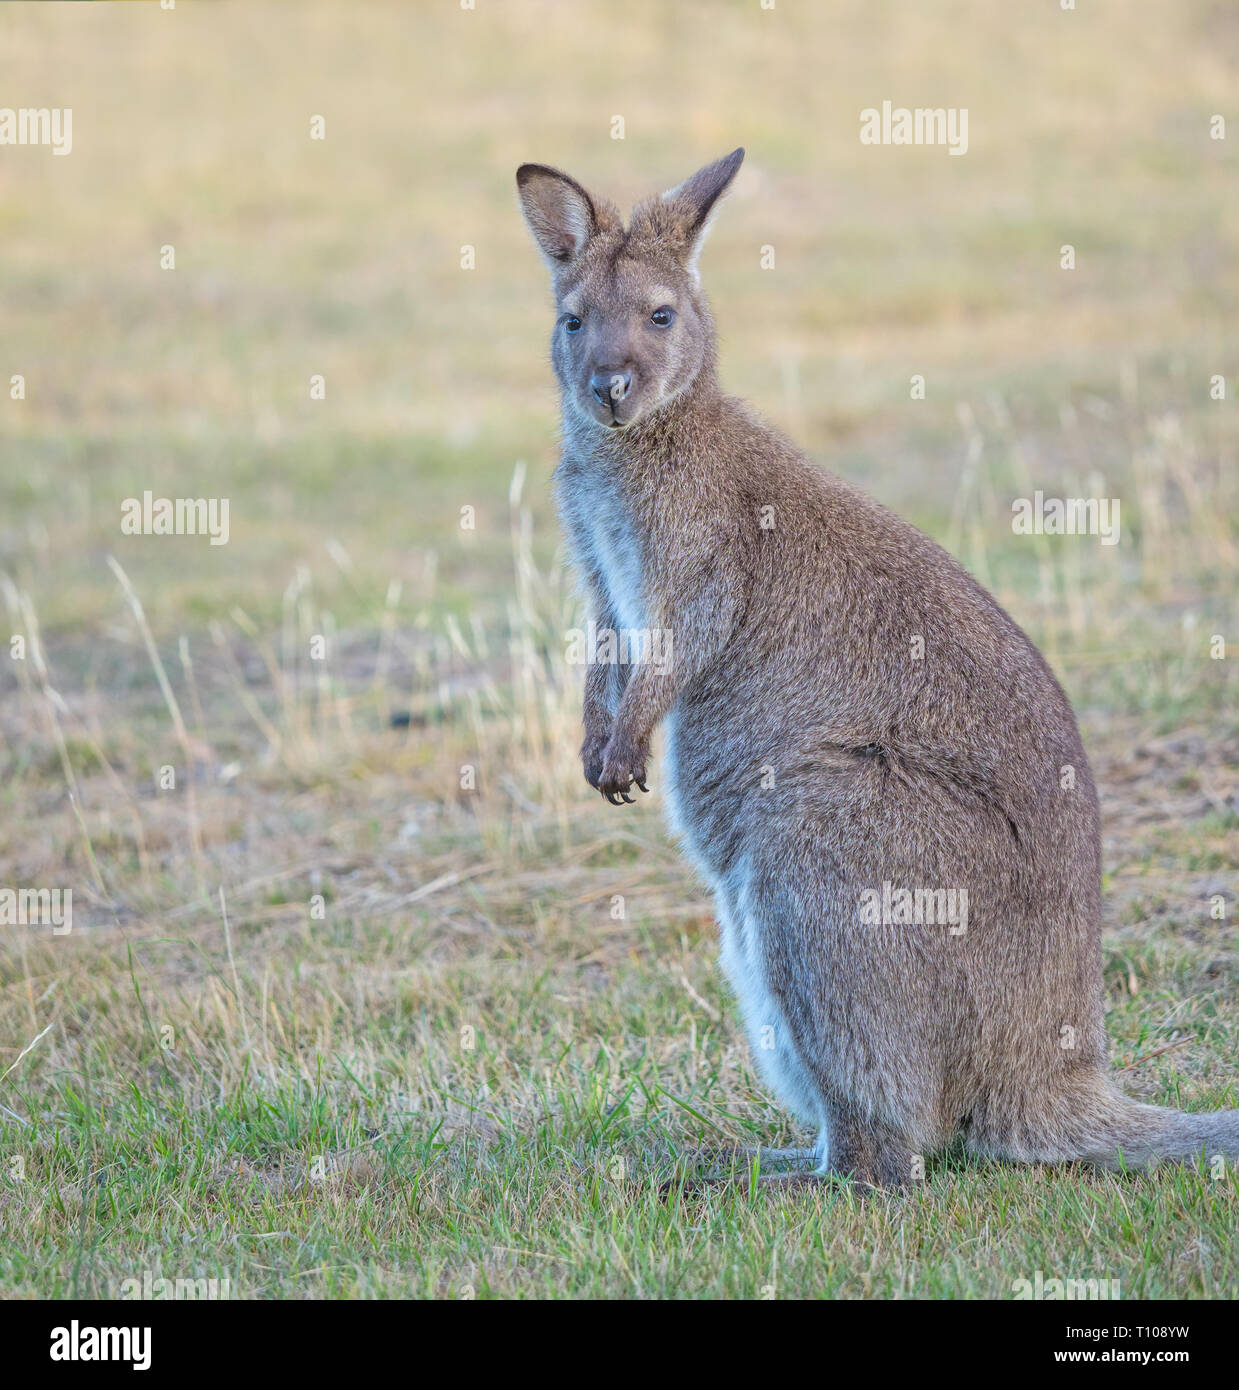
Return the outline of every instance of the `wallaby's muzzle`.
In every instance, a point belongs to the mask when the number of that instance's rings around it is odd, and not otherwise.
[[[633,378],[631,371],[623,368],[605,368],[592,373],[589,384],[593,398],[599,408],[603,423],[618,426],[628,422],[621,418],[620,404],[632,394]]]

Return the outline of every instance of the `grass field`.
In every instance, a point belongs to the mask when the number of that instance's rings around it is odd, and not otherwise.
[[[936,1159],[911,1195],[752,1194],[746,1181],[666,1204],[659,1186],[726,1146],[804,1141],[758,1084],[718,962],[712,906],[664,832],[657,795],[618,812],[585,786],[577,764],[579,672],[564,663],[564,633],[581,614],[548,502],[556,423],[545,274],[514,205],[515,165],[546,160],[628,203],[743,142],[750,155],[702,262],[723,339],[723,378],[823,463],[874,493],[954,551],[1041,645],[1075,703],[1104,804],[1105,984],[1114,1061],[1132,1095],[1195,1110],[1238,1105],[1239,618],[1237,21],[1223,3],[996,5],[686,3],[442,5],[182,4],[0,8],[0,101],[74,109],[73,151],[0,147],[0,383],[23,377],[24,398],[0,391],[0,598],[25,656],[0,655],[0,885],[73,889],[73,931],[0,926],[0,1294],[117,1296],[128,1278],[217,1279],[230,1297],[999,1297],[1033,1276],[1119,1280],[1123,1298],[1239,1295],[1239,1175],[1185,1167],[1132,1178]],[[862,146],[858,112],[886,101],[970,109],[969,152]],[[1013,535],[1010,503],[1034,492],[1120,498],[1123,539]],[[231,540],[121,534],[121,503],[144,492],[230,499]]]

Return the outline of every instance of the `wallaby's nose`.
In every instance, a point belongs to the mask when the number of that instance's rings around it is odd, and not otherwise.
[[[632,380],[631,373],[621,369],[612,369],[595,372],[590,379],[590,385],[595,399],[602,405],[610,405],[612,409],[625,398],[631,388]]]

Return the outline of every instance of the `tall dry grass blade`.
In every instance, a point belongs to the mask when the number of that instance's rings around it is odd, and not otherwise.
[[[206,890],[205,866],[196,797],[195,757],[177,699],[173,691],[140,600],[126,573],[114,556],[107,555],[107,563],[120,585],[136,621],[173,724],[174,731],[184,757],[187,795],[187,819],[194,861],[196,885],[200,894],[205,898]]]

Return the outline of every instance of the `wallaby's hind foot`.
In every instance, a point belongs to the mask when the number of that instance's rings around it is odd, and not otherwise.
[[[696,1194],[708,1188],[752,1185],[755,1159],[759,1189],[771,1192],[820,1184],[824,1182],[849,1183],[857,1190],[899,1190],[908,1187],[913,1177],[913,1151],[906,1137],[897,1129],[878,1119],[864,1117],[848,1105],[829,1105],[829,1120],[819,1145],[813,1149],[746,1148],[701,1150],[692,1156],[711,1163],[706,1172],[665,1181],[660,1190],[661,1199]],[[798,1171],[763,1171],[769,1166],[780,1168],[792,1165],[805,1165]]]
[[[861,1194],[883,1190],[878,1185],[830,1171],[800,1170],[757,1174],[756,1192],[771,1197],[784,1193],[824,1187],[849,1188]],[[713,1174],[679,1181],[669,1180],[660,1187],[660,1198],[665,1203],[674,1198],[682,1200],[701,1195],[707,1190],[733,1188],[746,1195],[753,1187],[753,1174],[742,1168],[727,1174]]]
[[[761,1146],[743,1146],[731,1148],[721,1146],[713,1148],[702,1148],[689,1155],[695,1159],[709,1163],[716,1168],[726,1167],[733,1168],[741,1164],[749,1166],[757,1159],[760,1171],[772,1166],[781,1166],[790,1164],[815,1165],[820,1155],[816,1148],[772,1148]]]
[[[812,1168],[820,1159],[819,1148],[774,1148],[747,1146],[729,1148],[720,1146],[700,1149],[684,1156],[707,1165],[705,1171],[696,1174],[679,1175],[660,1184],[660,1197],[665,1203],[672,1195],[687,1196],[708,1188],[751,1183],[755,1161],[761,1183],[777,1177],[822,1177]],[[783,1169],[787,1167],[798,1167],[800,1171],[768,1173],[767,1168]]]
[[[765,1174],[760,1177],[760,1190],[770,1197],[784,1193],[803,1191],[825,1185],[842,1191],[849,1190],[859,1196],[876,1195],[896,1191],[896,1185],[874,1183],[855,1175],[843,1175],[832,1171],[824,1171]]]

